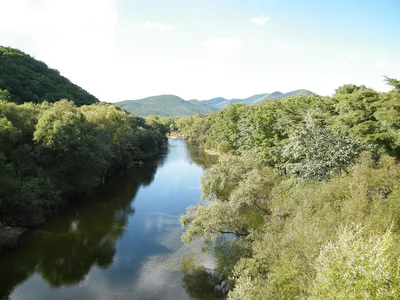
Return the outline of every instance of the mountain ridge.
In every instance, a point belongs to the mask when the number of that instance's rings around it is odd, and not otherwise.
[[[131,113],[143,117],[150,115],[182,117],[185,116],[190,116],[199,113],[204,114],[209,113],[215,111],[211,106],[204,106],[200,103],[194,102],[199,100],[192,100],[188,101],[181,98],[175,95],[166,94],[168,95],[163,95],[153,96],[141,99],[135,100],[127,100],[115,103],[113,104],[126,110]]]
[[[0,90],[7,90],[10,95],[10,101],[18,103],[30,102],[39,103],[44,101],[55,102],[61,99],[67,99],[73,101],[78,106],[96,103],[100,101],[97,98],[79,86],[73,83],[67,78],[61,75],[58,70],[49,68],[46,63],[40,61],[18,49],[8,47],[0,46]]]
[[[196,99],[186,100],[178,96],[169,94],[153,96],[135,100],[127,100],[114,103],[114,105],[124,109],[133,114],[143,117],[150,115],[154,115],[168,117],[181,117],[194,115],[199,113],[202,114],[207,114],[221,110],[232,104],[241,103],[247,105],[251,105],[260,104],[271,99],[283,99],[291,96],[304,95],[309,96],[315,93],[305,89],[301,89],[286,93],[282,93],[278,91],[271,93],[256,94],[247,98],[242,99],[238,98],[228,99],[222,97],[218,97],[206,100],[200,100]]]

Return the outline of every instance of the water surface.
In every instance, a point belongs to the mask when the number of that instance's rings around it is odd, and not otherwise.
[[[160,158],[146,162],[142,167],[115,178],[97,189],[93,195],[68,207],[61,213],[54,216],[43,227],[27,234],[18,250],[0,254],[0,298],[18,300],[41,299],[164,299],[191,299],[182,283],[182,273],[179,268],[182,256],[194,251],[199,252],[195,244],[189,248],[183,245],[180,238],[182,232],[179,222],[179,216],[186,211],[186,207],[197,203],[201,197],[200,184],[199,180],[205,168],[216,162],[216,157],[208,155],[180,140],[169,140],[169,151]],[[204,265],[212,267],[213,262],[211,257],[205,255],[200,257]]]

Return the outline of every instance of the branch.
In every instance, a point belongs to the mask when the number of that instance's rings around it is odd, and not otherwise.
[[[238,237],[242,237],[246,236],[250,234],[247,230],[242,230],[245,232],[235,231],[218,231],[219,233],[224,234],[233,234]],[[213,232],[215,231],[211,230],[212,233],[215,233]]]
[[[259,209],[263,212],[268,215],[271,215],[272,214],[271,210],[267,209],[264,208],[260,206],[257,202],[257,201],[261,200],[259,195],[255,195],[253,198],[253,204]]]

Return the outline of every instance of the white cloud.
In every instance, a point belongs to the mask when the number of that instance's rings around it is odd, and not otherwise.
[[[233,54],[239,51],[240,51],[243,46],[243,42],[237,38],[233,38],[222,36],[223,37],[218,37],[204,43],[203,46],[211,52],[217,54]]]
[[[250,23],[251,22],[256,25],[263,26],[264,26],[269,22],[270,18],[265,16],[257,16],[259,17],[254,17],[250,19]]]
[[[115,0],[60,0],[56,1],[50,0],[14,0],[10,1],[6,0],[0,0],[0,4],[2,8],[2,16],[0,19],[0,30],[6,30],[18,34],[53,34],[51,33],[63,34],[67,32],[72,32],[78,35],[87,32],[88,30],[97,31],[101,31],[106,30],[113,26],[117,23],[118,17],[117,11],[115,5]]]
[[[376,64],[377,67],[382,68],[388,65],[388,62],[386,61],[377,61]]]
[[[357,50],[356,50],[352,52],[347,55],[347,58],[352,59],[359,57],[361,53],[361,51]]]
[[[159,22],[146,21],[145,23],[145,27],[151,29],[155,29],[159,31],[160,32],[167,32],[171,31],[176,28],[176,25],[172,24],[166,24]]]
[[[51,67],[60,70],[61,74],[67,77],[73,82],[83,87],[97,97],[106,92],[107,86],[104,82],[106,78],[102,72],[92,72],[99,69],[99,65],[108,72],[112,72],[115,57],[114,52],[116,33],[119,18],[115,0],[13,0],[0,0],[1,13],[0,24],[0,40],[2,45],[15,47],[43,61]]]

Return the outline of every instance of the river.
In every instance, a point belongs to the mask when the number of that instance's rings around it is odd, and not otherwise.
[[[217,158],[209,155],[191,146],[184,141],[170,139],[167,153],[156,159],[148,161],[142,166],[123,175],[115,177],[84,199],[79,199],[54,216],[39,229],[27,233],[18,249],[0,255],[0,299],[24,300],[37,299],[83,299],[87,300],[98,299],[191,299],[182,282],[183,275],[180,269],[181,257],[194,252],[206,267],[213,267],[213,257],[199,252],[200,245],[184,246],[180,239],[182,231],[178,217],[185,212],[187,207],[198,202],[201,197],[200,180],[205,168],[216,162]]]

